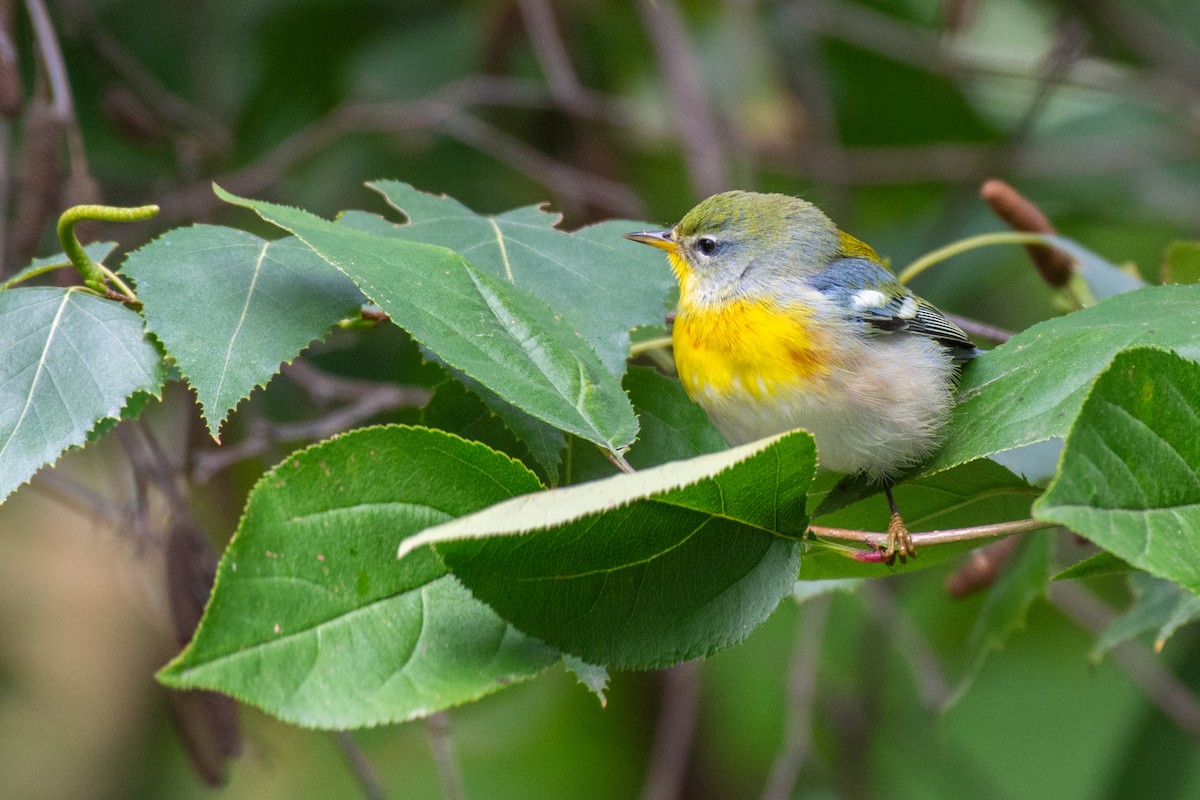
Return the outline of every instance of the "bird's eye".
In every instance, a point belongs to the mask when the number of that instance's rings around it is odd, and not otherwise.
[[[699,253],[704,256],[709,257],[716,253],[718,243],[713,237],[702,237],[697,240],[697,248]]]

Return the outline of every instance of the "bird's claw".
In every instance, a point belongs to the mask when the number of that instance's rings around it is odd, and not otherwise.
[[[898,558],[902,565],[910,558],[916,558],[916,550],[910,534],[899,512],[893,512],[888,527],[886,545],[882,548],[881,552],[884,557],[884,561],[888,566],[892,566]]]

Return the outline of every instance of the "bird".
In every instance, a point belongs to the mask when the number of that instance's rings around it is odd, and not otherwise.
[[[964,331],[930,303],[902,285],[871,246],[840,230],[816,205],[790,195],[731,191],[711,196],[692,208],[673,228],[628,233],[625,238],[665,250],[681,291],[671,333],[675,364],[686,393],[703,408],[727,442],[733,446],[802,427],[814,436],[820,466],[836,472],[861,475],[883,488],[891,512],[882,557],[889,564],[915,556],[915,548],[891,490],[899,476],[935,453],[953,404],[959,371],[980,352]]]

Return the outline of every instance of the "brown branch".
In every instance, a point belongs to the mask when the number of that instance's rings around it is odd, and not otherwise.
[[[925,28],[904,22],[895,17],[857,3],[834,0],[805,0],[791,3],[785,21],[795,28],[838,39],[897,61],[952,78],[983,76],[1036,81],[1041,79],[1024,59],[1007,56],[982,57],[958,50],[949,44],[951,40]],[[1176,82],[1165,80],[1148,72],[1107,62],[1083,61],[1058,79],[1064,85],[1119,95],[1127,99],[1151,99],[1162,104],[1187,108],[1194,104],[1196,96]]]
[[[947,313],[945,317],[969,334],[990,341],[1000,343],[1008,341],[1014,334],[1007,330],[969,318]]]
[[[936,652],[928,640],[907,614],[901,612],[888,585],[882,585],[876,581],[866,581],[859,590],[865,608],[880,628],[890,637],[898,652],[908,664],[924,707],[932,711],[941,711],[952,696],[942,665]]]
[[[1200,90],[1200,54],[1188,39],[1180,36],[1160,21],[1142,11],[1111,0],[1096,0],[1090,7],[1093,14],[1101,20],[1107,29],[1172,78],[1187,85],[1193,90]]]
[[[470,115],[460,114],[448,118],[438,126],[440,130],[530,177],[562,195],[580,202],[599,206],[617,214],[627,216],[642,216],[645,207],[637,194],[625,186],[561,162],[528,145],[524,142]]]
[[[544,76],[551,97],[565,109],[581,111],[584,115],[594,115],[598,111],[595,97],[584,88],[571,64],[568,52],[555,20],[552,7],[547,0],[517,0],[521,13],[536,58]]]
[[[288,169],[311,158],[348,135],[368,133],[401,134],[440,131],[478,149],[565,196],[599,204],[613,212],[636,217],[644,208],[636,194],[626,187],[559,162],[519,140],[463,113],[464,108],[476,105],[493,105],[517,107],[554,107],[553,101],[543,88],[527,81],[475,76],[449,85],[423,99],[407,103],[351,103],[338,107],[326,117],[293,134],[251,164],[211,180],[205,180],[171,192],[159,200],[163,210],[155,220],[159,223],[204,217],[222,204],[211,191],[213,181],[236,193],[257,194],[272,188]],[[595,118],[613,122],[626,118],[617,101],[599,103]]]
[[[1125,641],[1111,650],[1112,661],[1125,672],[1142,693],[1183,731],[1196,739],[1200,739],[1200,701],[1187,685],[1163,666],[1163,662],[1138,641]],[[1096,636],[1105,630],[1117,616],[1102,600],[1074,582],[1055,582],[1049,587],[1048,598],[1052,604],[1078,625]]]
[[[701,661],[689,661],[676,665],[663,673],[662,684],[662,699],[641,800],[676,800],[682,797],[698,716]]]
[[[53,498],[86,518],[101,522],[119,531],[124,530],[129,526],[130,520],[129,512],[113,503],[105,497],[67,476],[60,469],[42,469],[30,485],[35,491]]]
[[[715,115],[704,85],[702,65],[693,50],[680,12],[673,0],[638,0],[637,6],[652,46],[667,94],[666,101],[671,113],[672,127],[680,139],[694,190],[701,198],[728,189],[728,167]]]
[[[147,105],[154,115],[183,130],[194,131],[202,137],[206,145],[219,152],[229,148],[232,138],[228,128],[199,107],[194,105],[171,91],[148,69],[140,62],[87,11],[87,4],[79,4],[89,18],[82,21],[80,29],[84,31],[88,43],[97,57],[125,82],[136,98]]]
[[[465,800],[466,796],[455,752],[454,744],[449,725],[449,716],[444,712],[438,712],[426,717],[425,722],[427,738],[437,771],[441,787],[443,800]]]
[[[811,751],[815,688],[830,602],[829,595],[812,598],[800,607],[800,618],[788,672],[783,741],[774,761],[762,796],[763,800],[787,800],[792,797],[796,781]]]
[[[1020,534],[1058,526],[1054,523],[1029,519],[963,528],[923,532],[911,534],[912,543],[917,546],[926,546]],[[862,543],[874,548],[883,548],[888,542],[888,534],[884,533],[817,526],[810,526],[808,531],[824,539]],[[881,553],[863,549],[861,558],[857,554],[856,559],[866,562],[876,562]]]
[[[20,113],[23,91],[16,44],[13,37],[13,8],[14,0],[0,0],[0,116],[11,121]]]
[[[73,125],[75,121],[74,103],[60,46],[48,13],[42,0],[25,0],[25,4],[35,35],[38,51],[47,74],[53,111],[57,120],[65,125]]]
[[[375,770],[350,732],[344,731],[335,731],[332,735],[350,769],[366,800],[386,800],[386,794]]]
[[[21,148],[18,157],[18,184],[16,189],[8,258],[13,270],[18,270],[28,263],[35,253],[46,223],[55,210],[62,179],[61,147],[63,124],[56,116],[50,103],[36,94],[26,110],[22,123]]]
[[[822,179],[841,179],[852,185],[881,185],[930,181],[956,182],[977,179],[981,172],[995,162],[1004,145],[938,144],[926,145],[899,145],[846,147],[844,163],[834,168],[823,162],[821,153],[768,152],[760,155],[772,165],[781,168],[802,169]],[[1019,177],[1046,178],[1122,174],[1191,159],[1200,153],[1200,143],[1193,137],[1170,132],[1156,135],[1147,133],[1135,147],[1108,139],[1088,138],[1059,143],[1041,142],[1037,148],[1019,147],[1005,160],[1010,172]]]
[[[293,423],[276,423],[260,420],[253,422],[249,435],[238,443],[195,453],[191,474],[194,483],[202,484],[233,464],[269,452],[277,443],[319,440],[348,429],[374,416],[400,408],[425,405],[431,393],[425,388],[351,379],[325,373],[301,362],[295,362],[285,369],[285,375],[307,389],[316,401],[346,400],[351,401],[317,418]]]

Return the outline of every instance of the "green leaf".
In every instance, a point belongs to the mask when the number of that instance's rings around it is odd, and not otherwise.
[[[1200,365],[1172,353],[1146,348],[1136,348],[1119,353],[1096,381],[1067,437],[1058,475],[1035,507],[1036,517],[1063,524],[1136,567],[1200,592],[1200,453]]]
[[[1053,576],[1053,580],[1079,579],[1106,575],[1126,573],[1131,572],[1134,568],[1126,562],[1109,552],[1103,550],[1085,559],[1072,565]]]
[[[566,436],[562,430],[526,413],[516,406],[508,402],[479,382],[455,370],[451,370],[456,380],[482,401],[484,405],[506,425],[527,450],[535,466],[534,470],[547,479],[548,486],[556,483],[562,458],[562,453],[566,445]]]
[[[1200,241],[1190,241],[1182,240],[1171,242],[1166,249],[1161,271],[1162,282],[1173,284],[1191,284],[1200,283]]]
[[[844,578],[842,579],[814,580],[799,580],[795,583],[792,594],[797,603],[804,603],[816,598],[836,593],[854,594],[863,585],[864,579],[860,578]]]
[[[1200,618],[1200,598],[1173,582],[1161,579],[1140,572],[1129,576],[1135,599],[1131,606],[1099,635],[1090,656],[1093,661],[1100,661],[1112,648],[1145,632],[1156,629],[1155,650],[1161,650],[1167,640],[1182,625]]]
[[[674,283],[663,255],[622,238],[622,234],[645,227],[642,223],[607,221],[571,234],[554,228],[562,218],[539,207],[524,207],[494,216],[480,215],[450,197],[426,194],[405,183],[389,180],[367,184],[409,219],[407,224],[373,223],[372,229],[413,241],[444,246],[457,251],[494,277],[536,293],[593,347],[608,370],[618,377],[624,373],[629,351],[629,330],[640,325],[662,324],[665,298]],[[342,222],[367,228],[362,213],[343,215]]]
[[[552,478],[557,479],[557,464],[554,473],[550,473],[539,459],[535,458],[525,440],[517,437],[506,421],[485,404],[482,400],[459,381],[449,379],[436,386],[428,403],[422,410],[422,422],[427,426],[454,433],[466,439],[479,442],[521,461],[536,472],[544,483],[550,483]],[[552,429],[556,433],[562,438],[562,432]]]
[[[1029,609],[1036,600],[1044,596],[1050,577],[1054,538],[1050,532],[1041,531],[1027,534],[988,591],[984,604],[970,635],[968,647],[974,654],[971,665],[947,705],[951,705],[963,696],[992,652],[1000,650],[1013,634],[1023,629]]]
[[[538,298],[479,269],[455,252],[443,247],[376,235],[325,220],[304,211],[266,202],[240,199],[218,188],[218,195],[229,202],[255,210],[262,218],[297,235],[320,256],[351,277],[363,292],[398,324],[450,366],[470,376],[527,413],[618,453],[636,437],[637,423],[627,397],[587,343],[581,339]]]
[[[710,654],[744,639],[791,591],[799,564],[799,541],[806,528],[805,496],[816,462],[811,436],[802,430],[713,454],[577,486],[526,496],[429,530],[401,545],[402,557],[429,543],[472,592],[521,630],[585,660],[624,669],[655,668]]]
[[[325,335],[338,320],[357,313],[363,298],[352,283],[292,236],[271,242],[240,230],[210,225],[197,225],[173,230],[128,256],[122,271],[135,279],[148,328],[162,343],[198,396],[210,434],[219,441],[219,429],[230,412],[257,386],[264,386],[285,362],[290,362],[312,341]]]
[[[980,460],[942,472],[903,482],[895,487],[894,495],[910,531],[915,532],[965,527],[1029,518],[1031,504],[1040,492],[1002,466],[987,460]],[[822,580],[857,577],[879,577],[929,568],[985,544],[989,540],[974,540],[919,548],[918,557],[902,564],[863,563],[848,557],[844,547],[816,543],[805,555],[800,573],[801,580]],[[815,525],[857,530],[886,531],[890,516],[886,500],[880,493],[813,519]],[[817,497],[810,497],[810,506],[819,505]]]
[[[89,432],[102,420],[119,416],[130,396],[140,392],[159,396],[165,373],[160,353],[144,336],[142,318],[124,306],[78,290],[49,287],[28,287],[0,291],[0,503],[44,465],[55,460],[64,450],[84,443]]]
[[[0,289],[15,285],[25,280],[27,276],[46,272],[50,268],[62,266],[65,268],[71,264],[69,257],[61,253],[50,257],[33,259],[30,264],[5,280],[0,286]],[[84,246],[84,250],[92,260],[99,263],[108,257],[117,246],[116,242],[94,242]]]
[[[229,694],[283,719],[314,727],[341,729],[407,720],[467,701],[533,675],[556,660],[559,654],[515,631],[461,586],[428,548],[399,564],[394,560],[396,541],[429,526],[541,487],[534,474],[507,457],[443,432],[399,426],[364,428],[292,455],[262,478],[251,495],[239,529],[222,558],[212,598],[191,645],[158,675],[163,682],[179,688],[209,688]]]
[[[607,703],[606,693],[610,679],[609,673],[606,667],[589,663],[575,656],[568,654],[564,654],[562,660],[565,668],[575,676],[578,682],[596,696],[603,708]]]
[[[1146,285],[1141,278],[1122,269],[1108,260],[1066,237],[1059,235],[1050,235],[1046,238],[1055,244],[1057,248],[1066,251],[1075,259],[1078,266],[1078,277],[1084,281],[1093,297],[1098,300],[1137,289]]]
[[[631,449],[627,460],[638,469],[724,450],[729,447],[702,409],[688,398],[680,382],[647,367],[631,367],[622,382],[639,417],[640,433],[637,443]]]
[[[1111,297],[1092,307],[1034,325],[993,350],[972,361],[965,370],[944,445],[926,469],[929,473],[1037,441],[1064,436],[1074,419],[1095,376],[1107,367],[1117,352],[1135,344],[1172,348],[1188,359],[1200,360],[1200,285],[1147,287]]]

